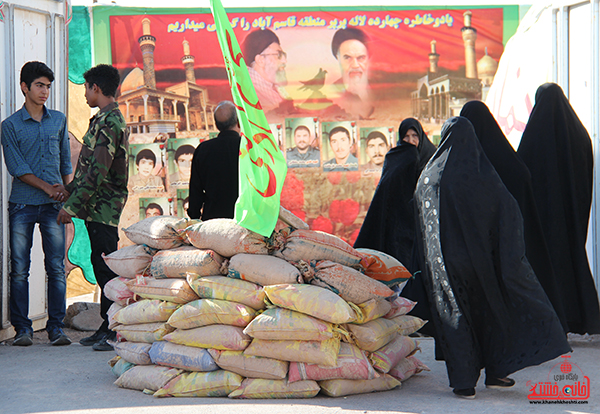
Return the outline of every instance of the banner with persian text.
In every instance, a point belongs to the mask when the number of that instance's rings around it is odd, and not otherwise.
[[[492,81],[507,38],[506,20],[512,28],[518,6],[476,6],[472,8],[356,9],[265,9],[227,10],[231,25],[238,40],[254,86],[274,136],[286,160],[288,170],[280,203],[310,224],[311,228],[333,233],[352,243],[358,233],[379,179],[385,153],[402,138],[397,136],[398,125],[406,117],[417,117],[435,144],[444,120],[459,113],[464,103],[474,99],[484,100]],[[97,24],[108,22],[110,35],[110,58],[123,77],[117,100],[128,121],[134,152],[148,144],[155,153],[153,167],[139,170],[141,159],[133,167],[132,175],[144,173],[161,177],[162,186],[150,185],[155,179],[147,178],[148,187],[137,185],[129,204],[140,198],[163,197],[173,205],[172,213],[180,216],[177,189],[183,189],[188,171],[183,157],[180,171],[174,142],[200,142],[217,136],[211,110],[222,100],[232,100],[227,73],[210,11],[189,13],[181,9],[161,14],[115,12]],[[139,218],[140,205],[135,204],[131,220]],[[177,173],[178,182],[172,184],[169,177]]]

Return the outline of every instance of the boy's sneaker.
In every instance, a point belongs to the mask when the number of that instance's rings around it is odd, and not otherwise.
[[[110,351],[114,350],[114,347],[109,343],[115,341],[116,337],[116,333],[111,331],[111,332],[106,335],[103,339],[96,343],[92,346],[92,349],[96,351]]]
[[[83,346],[91,346],[105,338],[105,337],[110,333],[105,331],[97,330],[94,334],[88,337],[83,338],[78,342]]]
[[[16,335],[12,345],[15,346],[31,346],[33,343],[33,335],[32,331],[26,328],[17,331],[17,335]]]
[[[60,327],[54,326],[47,328],[48,335],[51,345],[56,346],[70,345],[71,341],[67,335],[63,331]]]

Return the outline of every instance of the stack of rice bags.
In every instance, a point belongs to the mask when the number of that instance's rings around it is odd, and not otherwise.
[[[334,236],[304,229],[287,228],[268,239],[241,227],[234,220],[218,219],[195,223],[172,217],[163,216],[147,219],[128,228],[125,234],[138,245],[125,248],[105,257],[106,262],[120,277],[107,284],[106,293],[116,303],[109,313],[112,328],[119,333],[120,342],[114,344],[118,356],[110,361],[119,386],[142,390],[158,396],[228,396],[232,398],[313,398],[321,389],[326,395],[336,396],[391,389],[413,374],[427,368],[411,355],[417,350],[417,343],[407,336],[420,328],[425,321],[405,315],[415,304],[396,295],[385,285],[356,270],[365,256]],[[118,268],[133,256],[140,262],[125,272]],[[289,219],[297,228],[304,224]]]

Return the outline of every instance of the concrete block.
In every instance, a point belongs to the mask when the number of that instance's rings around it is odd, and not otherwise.
[[[99,328],[103,321],[103,320],[100,316],[100,303],[82,302],[76,302],[68,307],[64,321],[66,327],[82,331],[95,331]]]

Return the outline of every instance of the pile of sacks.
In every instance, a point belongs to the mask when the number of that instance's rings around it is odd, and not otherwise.
[[[372,277],[388,280],[397,276],[406,277],[404,267],[394,259],[374,251],[359,252],[340,239],[329,234],[308,230],[306,224],[292,217],[282,215],[272,238],[265,238],[238,225],[234,220],[218,219],[200,222],[166,216],[148,218],[126,229],[125,234],[137,245],[125,247],[103,258],[119,277],[106,284],[105,295],[115,302],[109,312],[110,328],[118,333],[118,342],[112,343],[117,354],[109,363],[120,387],[140,390],[158,397],[177,396],[248,398],[307,398],[322,393],[333,397],[395,388],[412,375],[428,368],[413,356],[419,345],[410,335],[422,327],[425,321],[407,314],[416,304],[401,297],[386,285]]]

